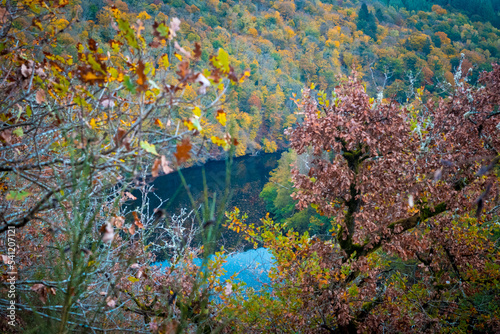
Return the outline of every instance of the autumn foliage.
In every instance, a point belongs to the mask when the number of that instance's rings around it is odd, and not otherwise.
[[[273,291],[270,295],[255,295],[244,301],[235,296],[234,305],[240,303],[251,309],[254,302],[266,305],[264,321],[257,321],[256,311],[232,321],[236,328],[258,332],[266,328],[313,333],[398,332],[453,332],[456,323],[464,331],[494,332],[499,329],[498,297],[499,267],[497,211],[499,206],[498,198],[499,100],[500,66],[494,65],[494,72],[482,74],[480,89],[471,87],[457,77],[457,91],[449,99],[421,101],[420,96],[410,105],[402,106],[395,102],[381,103],[368,97],[361,82],[354,76],[336,89],[333,98],[325,101],[321,92],[317,103],[307,88],[302,99],[296,101],[304,112],[304,120],[289,132],[291,144],[297,155],[292,177],[298,209],[306,209],[309,205],[322,215],[331,216],[331,238],[322,239],[301,235],[287,228],[287,223],[275,223],[267,217],[261,227],[245,227],[246,238],[263,243],[276,256],[276,269],[271,272]],[[232,216],[232,221],[239,221],[239,217]],[[231,310],[237,314],[238,307]]]
[[[196,42],[182,48],[176,38],[182,22],[177,18],[155,21],[146,29],[141,19],[132,24],[129,16],[113,5],[106,8],[115,34],[103,45],[91,37],[76,45],[75,58],[70,53],[58,54],[56,40],[70,26],[71,4],[63,1],[22,1],[2,7],[0,70],[2,100],[0,106],[0,230],[17,243],[13,254],[8,253],[6,239],[2,239],[2,313],[11,302],[4,293],[9,275],[15,275],[17,318],[7,325],[2,317],[1,330],[12,332],[34,331],[42,333],[86,330],[99,331],[179,331],[188,326],[206,326],[208,290],[216,287],[218,274],[211,276],[210,282],[193,260],[197,256],[204,257],[203,251],[191,245],[195,236],[202,240],[200,227],[208,218],[208,211],[201,220],[197,214],[186,212],[168,217],[160,207],[149,207],[146,196],[152,189],[146,184],[151,178],[181,168],[191,159],[196,144],[196,160],[211,156],[210,149],[222,146],[227,150],[237,144],[226,124],[225,106],[221,103],[228,86],[241,84],[248,75],[236,72],[222,48],[212,55],[208,68],[200,68],[201,46]],[[154,269],[155,256],[160,253],[170,258],[169,272]],[[134,189],[142,194],[137,208],[131,209],[125,204],[138,198],[131,193]],[[203,269],[216,273],[221,263],[205,262]],[[193,316],[197,318],[198,325],[192,325]]]
[[[17,242],[13,256],[5,239],[0,240],[0,331],[50,333],[87,332],[182,333],[186,332],[311,333],[500,332],[500,296],[499,224],[500,77],[498,31],[490,22],[478,22],[452,9],[436,5],[417,12],[401,6],[368,5],[350,1],[205,1],[108,1],[22,0],[2,2],[0,13],[0,232]],[[233,277],[222,282],[225,249],[216,250],[218,231],[230,193],[228,171],[223,195],[209,194],[204,173],[204,203],[174,215],[164,210],[166,199],[153,208],[151,179],[176,171],[182,177],[182,168],[214,158],[228,157],[227,172],[233,155],[276,151],[290,144],[291,151],[263,191],[273,215],[249,224],[237,209],[227,215],[227,228],[241,235],[248,245],[267,247],[275,262],[261,291],[247,289]],[[14,299],[17,309],[16,326],[5,324],[5,309]],[[15,298],[6,297],[12,275],[16,281]],[[159,255],[169,264],[161,269],[155,265]],[[184,179],[184,190],[194,199]]]

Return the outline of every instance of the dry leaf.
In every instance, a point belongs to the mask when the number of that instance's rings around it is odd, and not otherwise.
[[[177,143],[177,150],[174,154],[177,160],[177,163],[180,164],[186,161],[190,158],[190,151],[192,147],[191,143],[187,137],[183,139],[181,143]]]
[[[210,86],[210,81],[202,74],[200,72],[196,78],[196,82],[200,84],[201,86],[198,91],[200,95],[201,94],[206,94],[206,91],[209,86]]]
[[[45,285],[41,284],[36,284],[32,286],[31,290],[37,293],[41,302],[44,304],[47,302],[47,288]]]
[[[193,55],[195,59],[199,59],[200,58],[202,54],[201,45],[199,42],[195,42],[195,48],[193,52]]]
[[[113,217],[110,222],[110,223],[118,228],[121,228],[123,225],[125,221],[124,217],[120,216],[116,217]]]
[[[126,134],[126,130],[122,129],[123,128],[118,128],[116,135],[115,133],[114,141],[116,145],[119,145]]]
[[[30,76],[31,72],[31,68],[26,66],[27,65],[23,64],[21,66],[21,74],[26,78],[28,78]]]
[[[408,199],[408,203],[411,209],[414,205],[414,199],[413,195],[409,195]]]
[[[135,225],[132,224],[128,229],[128,231],[131,235],[135,234]]]
[[[175,17],[171,19],[170,24],[170,30],[171,36],[170,34],[169,38],[171,41],[172,37],[176,37],[176,32],[180,30],[180,26],[181,22],[178,18]]]
[[[110,297],[109,296],[106,300],[106,303],[108,307],[113,308],[116,306],[116,301]]]
[[[40,104],[46,101],[45,92],[44,90],[40,89],[36,92],[36,94],[35,99],[36,97],[36,102]]]
[[[228,282],[225,287],[224,292],[225,295],[229,296],[232,292],[232,287],[231,283]]]
[[[100,230],[101,234],[101,238],[103,242],[112,242],[114,238],[114,230],[112,225],[109,222],[101,226]]]
[[[5,143],[9,145],[11,144],[12,136],[12,131],[11,129],[7,129],[7,130],[0,131],[0,141]]]
[[[191,54],[189,52],[179,45],[177,41],[174,42],[174,47],[180,52],[187,58],[189,59],[191,58]]]
[[[4,24],[8,22],[10,14],[8,12],[5,8],[1,7],[0,8],[0,24]],[[1,25],[0,26],[1,28]]]
[[[173,169],[168,166],[169,162],[167,161],[166,157],[162,155],[161,158],[161,165],[162,169],[165,174],[168,174],[174,171]]]
[[[161,165],[161,159],[156,159],[154,162],[152,169],[152,174],[153,178],[155,178],[159,176],[159,172]]]
[[[104,98],[100,101],[102,106],[105,108],[112,108],[116,105],[115,104],[114,100],[108,97]]]
[[[159,328],[158,323],[154,322],[150,322],[149,325],[150,330],[154,332],[158,331]]]
[[[144,227],[137,213],[136,212],[132,212],[132,213],[134,217],[134,224],[139,228],[144,228]]]
[[[161,329],[159,330],[163,333],[168,334],[173,334],[177,333],[178,323],[176,320],[172,320],[172,321],[167,324],[168,325],[163,325]]]
[[[130,199],[133,200],[135,200],[138,199],[129,192],[125,192],[125,196]]]

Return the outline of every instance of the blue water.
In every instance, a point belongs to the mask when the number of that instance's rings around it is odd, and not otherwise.
[[[249,250],[244,252],[232,254],[226,258],[227,262],[222,265],[226,272],[221,278],[221,282],[230,278],[233,274],[237,273],[236,279],[245,282],[247,288],[251,287],[256,290],[262,288],[264,284],[269,284],[270,280],[268,276],[268,273],[272,266],[273,262],[272,254],[266,248],[260,248],[253,250]],[[163,267],[169,265],[168,261],[155,263]],[[201,263],[201,259],[195,259],[195,264],[200,265]]]

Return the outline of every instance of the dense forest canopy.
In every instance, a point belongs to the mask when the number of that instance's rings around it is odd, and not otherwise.
[[[6,0],[0,4],[0,174],[1,331],[8,333],[217,333],[415,333],[500,332],[500,177],[500,18],[498,1],[424,0],[343,1],[292,0],[209,0],[135,1]],[[252,220],[238,208],[229,208],[233,157],[286,150],[260,194],[267,208],[260,221]],[[266,247],[275,260],[261,289],[246,288],[236,275],[223,279],[225,256],[237,248],[225,243],[227,233],[238,236],[244,247]],[[168,199],[159,197],[151,181],[161,175],[177,172],[191,206],[167,212]],[[225,160],[225,181],[209,190],[205,168],[201,169],[200,195],[186,181],[182,169],[214,159]],[[157,258],[167,259],[168,266],[162,269],[155,266]]]
[[[337,75],[347,75],[353,67],[362,73],[371,96],[383,90],[384,96],[402,102],[414,96],[411,87],[424,87],[435,96],[444,96],[449,93],[454,71],[458,66],[463,52],[466,56],[463,72],[471,69],[470,80],[474,82],[482,70],[491,70],[491,64],[500,58],[498,25],[488,17],[498,18],[498,3],[489,1],[388,1],[214,1],[174,1],[146,3],[138,1],[97,2],[89,1],[74,4],[74,21],[59,35],[55,53],[68,52],[76,58],[75,44],[90,37],[106,50],[114,32],[110,10],[112,4],[125,13],[132,22],[140,19],[145,28],[146,39],[152,22],[173,17],[183,18],[180,28],[185,41],[178,41],[184,48],[197,41],[202,45],[201,64],[207,64],[210,54],[221,48],[227,51],[235,69],[241,71],[250,69],[251,77],[233,91],[228,101],[235,120],[233,125],[239,134],[241,144],[237,149],[237,156],[262,150],[272,152],[288,145],[283,131],[296,121],[295,106],[289,99],[294,93],[299,94],[303,86],[313,83],[328,93],[339,83]]]

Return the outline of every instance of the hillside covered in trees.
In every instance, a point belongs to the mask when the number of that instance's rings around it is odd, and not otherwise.
[[[490,333],[500,332],[500,29],[499,3],[493,0],[273,1],[172,0],[138,1],[5,0],[0,5],[0,332],[5,333]],[[268,269],[250,262],[247,266],[268,277],[248,287],[235,273],[226,274],[224,267],[229,255],[251,246],[273,259]],[[256,189],[262,178],[253,178],[252,163],[234,163],[234,157],[280,151],[284,152],[263,189]],[[255,198],[238,201],[254,211],[258,190],[267,209],[260,220],[230,205],[237,177],[254,180],[240,186]],[[162,191],[153,181],[169,173],[177,173],[179,187]],[[200,165],[196,184],[189,184],[187,166]],[[170,210],[169,202],[181,192],[185,207]],[[220,160],[212,176],[203,165],[211,160]],[[244,241],[238,249],[228,240]]]
[[[443,96],[450,92],[454,74],[464,53],[463,73],[471,70],[471,80],[475,82],[481,70],[491,70],[491,64],[500,58],[500,37],[498,18],[499,5],[490,0],[472,1],[327,1],[201,1],[191,0],[157,1],[150,3],[122,0],[115,2],[87,1],[75,4],[72,15],[79,17],[79,22],[73,22],[58,36],[56,52],[76,55],[75,43],[91,37],[106,51],[114,31],[110,9],[113,5],[125,13],[132,24],[141,19],[146,37],[152,22],[175,17],[181,17],[180,33],[184,40],[179,44],[189,50],[195,41],[202,45],[202,64],[209,63],[208,55],[221,48],[227,51],[234,68],[240,71],[250,69],[251,77],[231,93],[228,110],[234,117],[241,144],[237,149],[237,156],[261,150],[271,152],[286,147],[287,143],[282,131],[296,122],[295,106],[289,98],[294,94],[299,94],[304,85],[314,84],[329,95],[332,90],[339,82],[339,75],[347,75],[353,67],[362,74],[369,93],[373,96],[380,92],[387,98],[403,102],[414,97],[416,88],[423,87],[434,96]],[[187,118],[187,114],[179,114],[178,118]]]

